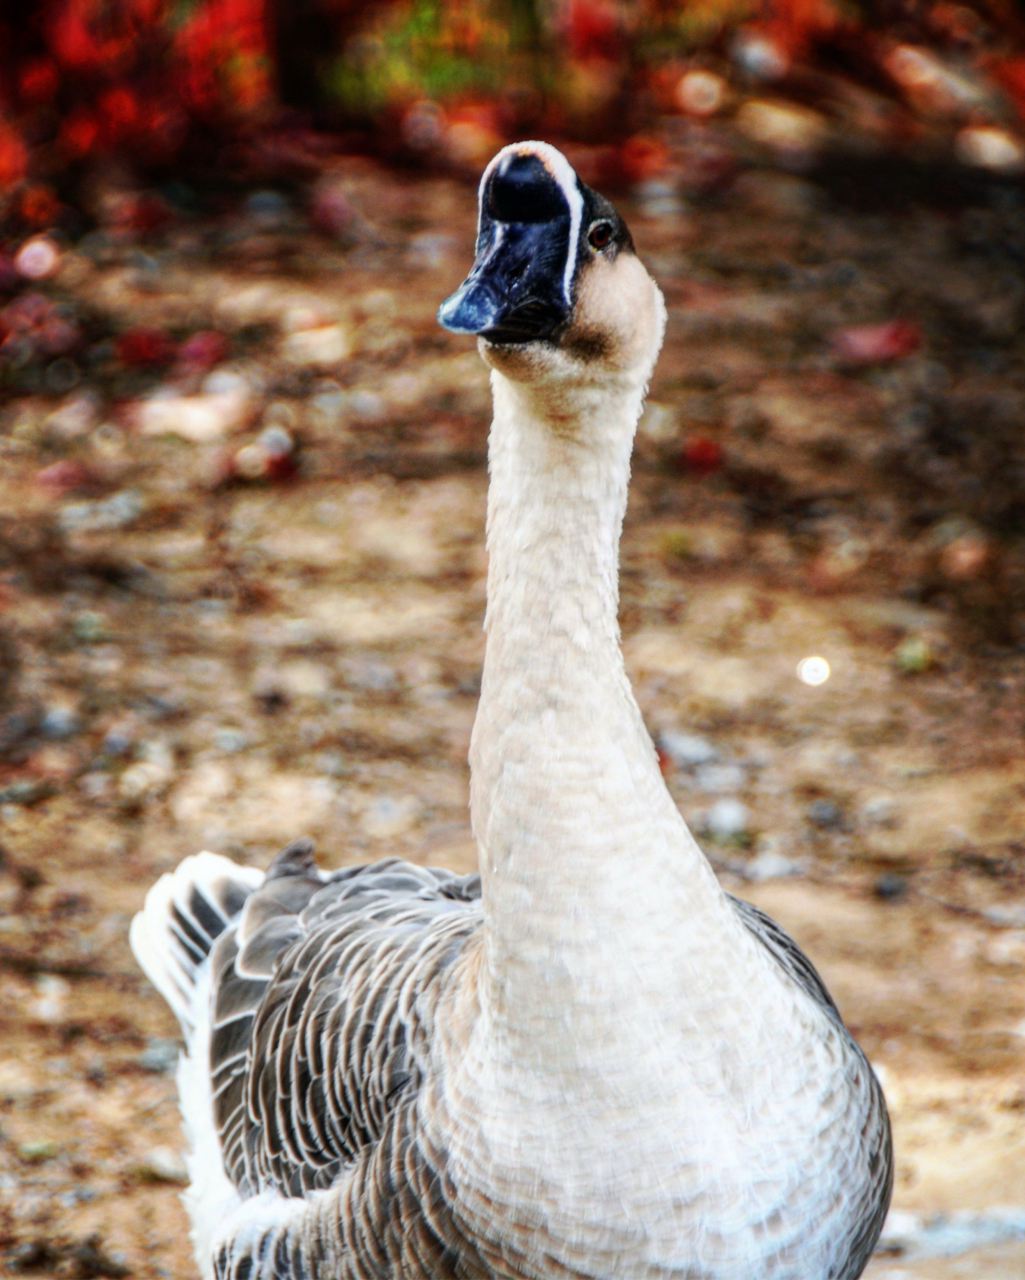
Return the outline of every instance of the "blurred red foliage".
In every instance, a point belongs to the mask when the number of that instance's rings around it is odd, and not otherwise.
[[[682,460],[686,470],[696,476],[707,476],[721,469],[724,461],[723,448],[716,440],[703,436],[692,436],[684,442],[682,450]]]
[[[95,477],[81,462],[66,457],[42,469],[35,474],[34,484],[52,497],[59,498],[67,494],[90,487],[95,481]]]
[[[571,56],[580,60],[595,58],[611,60],[617,58],[623,51],[625,44],[624,15],[622,7],[607,0],[569,0],[566,10],[564,30],[566,42]]]
[[[170,360],[175,352],[175,345],[163,330],[145,326],[138,326],[123,331],[115,340],[115,349],[118,359],[124,364],[131,367],[144,367],[162,364]]]
[[[211,330],[203,330],[193,334],[182,343],[177,352],[177,363],[184,372],[203,372],[213,367],[226,357],[229,347],[227,339],[219,332]]]
[[[149,160],[171,157],[187,137],[190,126],[241,120],[270,100],[271,83],[264,0],[200,0],[188,6],[170,0],[35,0],[16,21],[0,22],[0,184],[16,183],[25,174],[30,150],[41,153],[44,168],[99,153],[121,152]]]
[[[245,126],[248,156],[302,165],[316,154],[310,120],[374,130],[383,147],[444,156],[464,168],[478,167],[501,141],[525,129],[591,144],[595,166],[616,182],[641,182],[664,172],[670,160],[657,132],[660,114],[727,115],[767,85],[832,118],[861,114],[872,137],[899,144],[917,115],[930,122],[948,118],[951,135],[966,124],[1011,128],[1010,117],[1025,117],[1025,17],[1008,0],[552,0],[209,0],[15,0],[0,7],[0,191],[29,178],[33,183],[106,154],[152,166],[168,162],[193,144],[208,153],[217,140]],[[688,145],[687,185],[707,190],[730,177],[711,133],[701,142],[694,133]],[[694,67],[706,57],[722,91],[700,111],[680,95],[681,78]],[[347,212],[324,197],[316,214],[331,234],[345,234]],[[918,78],[906,83],[892,73],[895,49]],[[269,122],[280,103],[294,111],[263,131],[248,126]],[[980,152],[974,163],[1010,169],[1012,162]],[[46,226],[40,215],[19,215],[27,229]],[[937,82],[926,94],[923,75]]]

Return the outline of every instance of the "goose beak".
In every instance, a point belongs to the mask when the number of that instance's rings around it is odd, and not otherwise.
[[[438,322],[453,332],[477,334],[494,343],[523,343],[552,337],[569,319],[572,308],[572,286],[583,201],[574,171],[560,153],[543,143],[524,143],[505,148],[491,161],[481,180],[476,258],[467,280],[438,308]]]

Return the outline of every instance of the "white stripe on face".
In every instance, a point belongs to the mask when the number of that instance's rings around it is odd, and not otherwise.
[[[504,157],[511,154],[536,156],[559,187],[566,199],[570,215],[570,231],[566,262],[563,274],[564,301],[568,307],[572,302],[571,293],[583,213],[583,199],[577,185],[577,178],[575,172],[564,155],[550,144],[539,141],[527,141],[507,145],[490,161],[482,175],[478,192],[478,236],[480,231],[480,223],[486,184],[493,170]]]

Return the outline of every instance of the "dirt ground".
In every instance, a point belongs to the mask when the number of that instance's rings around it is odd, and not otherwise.
[[[9,1272],[184,1278],[194,1274],[179,1197],[180,1141],[173,1077],[175,1021],[132,962],[126,928],[153,878],[202,846],[263,865],[279,845],[302,832],[316,837],[323,866],[400,855],[470,869],[466,757],[482,654],[488,383],[471,341],[438,330],[433,312],[472,259],[474,189],[455,180],[389,174],[358,160],[341,162],[332,178],[353,213],[343,242],[310,229],[299,188],[270,199],[229,193],[141,242],[97,232],[68,252],[43,291],[94,326],[77,387],[57,392],[27,361],[4,383],[0,446],[0,735],[0,1236]],[[871,185],[753,170],[718,197],[688,206],[643,191],[621,201],[638,247],[662,283],[671,321],[639,439],[623,546],[622,627],[629,671],[676,797],[729,887],[773,913],[813,957],[882,1078],[896,1127],[896,1204],[912,1240],[871,1263],[873,1280],[1005,1278],[1025,1274],[1025,655],[1018,629],[1019,506],[1025,498],[1015,447],[1025,393],[1025,343],[1020,338],[1022,213],[1014,192],[999,188],[938,199],[924,189],[887,208]],[[220,383],[161,367],[123,368],[105,335],[139,323],[230,335]],[[836,331],[906,316],[922,340],[890,361],[853,358]],[[948,1258],[923,1254],[923,1231],[968,1210],[984,1225]],[[173,433],[152,392],[190,397],[194,438]],[[287,466],[264,467],[268,426],[296,444]],[[816,687],[798,679],[798,662],[821,655],[832,673]],[[987,1237],[1001,1205],[1009,1227]]]

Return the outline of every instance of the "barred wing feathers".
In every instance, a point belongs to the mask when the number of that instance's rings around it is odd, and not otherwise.
[[[323,877],[313,867],[311,845],[295,845],[284,851],[270,868],[265,885],[248,899],[237,930],[221,936],[212,956],[214,1013],[211,1053],[215,1114],[228,1176],[244,1195],[272,1189],[292,1198],[331,1186],[345,1167],[382,1138],[394,1110],[419,1087],[425,1045],[423,1017],[440,978],[480,926],[479,879],[416,866],[393,859]]]

